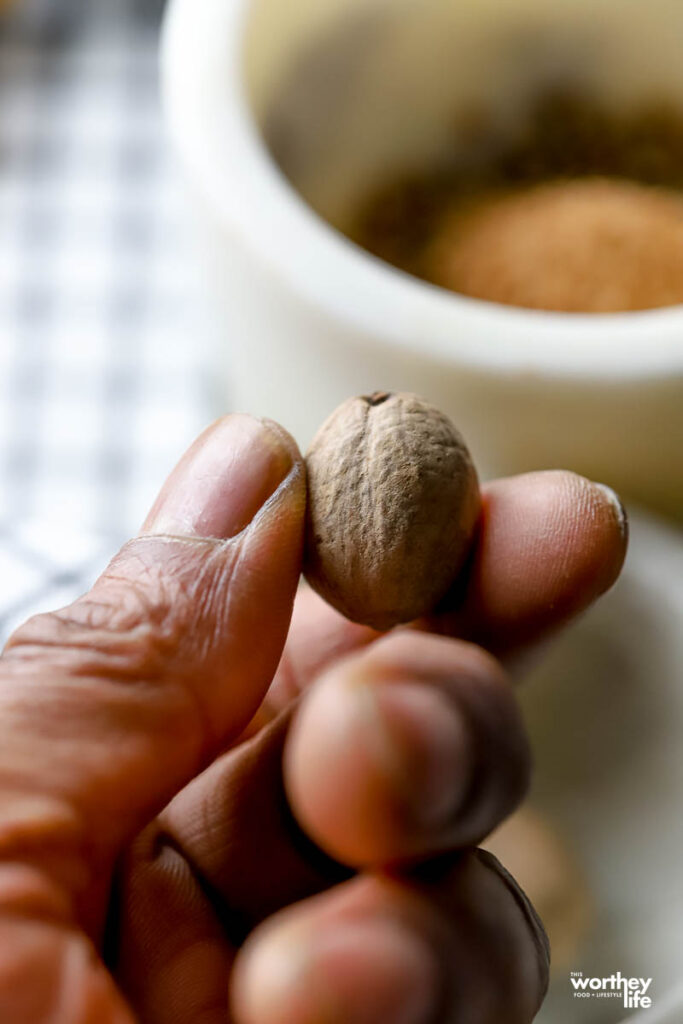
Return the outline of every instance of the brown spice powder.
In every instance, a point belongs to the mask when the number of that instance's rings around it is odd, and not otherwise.
[[[579,312],[618,312],[683,303],[683,114],[671,106],[655,103],[617,117],[589,98],[558,91],[540,98],[518,138],[497,148],[493,138],[483,148],[494,156],[466,169],[456,158],[409,180],[390,181],[363,204],[352,238],[377,256],[428,281],[480,299],[533,308]]]
[[[534,186],[512,193],[481,199],[468,213],[457,207],[445,214],[441,228],[423,259],[423,275],[433,282],[464,295],[515,306],[568,312],[606,312],[631,311],[683,303],[683,194],[616,179],[589,178]]]

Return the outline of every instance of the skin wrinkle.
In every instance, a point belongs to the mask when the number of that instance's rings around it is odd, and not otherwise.
[[[289,709],[258,736],[220,758],[163,812],[159,820],[164,831],[173,836],[178,848],[193,867],[195,874],[204,880],[206,891],[219,893],[218,905],[225,907],[225,918],[244,925],[245,931],[231,935],[238,945],[249,929],[286,903],[304,898],[349,876],[351,872],[324,855],[301,830],[286,800],[282,775],[282,751],[293,710]],[[247,893],[252,884],[256,890],[250,898]]]
[[[241,538],[234,538],[227,541],[210,541],[204,558],[195,577],[188,582],[182,579],[178,580],[178,593],[176,597],[181,606],[190,609],[189,622],[182,627],[183,631],[194,645],[199,637],[199,647],[195,654],[203,660],[208,660],[212,652],[218,649],[224,642],[222,631],[229,616],[229,609],[220,606],[223,599],[222,588],[230,589],[230,582],[237,569],[234,552],[241,547]],[[172,612],[175,604],[175,598],[171,605]]]
[[[192,892],[193,899],[210,908],[212,914],[220,924],[227,946],[234,950],[243,942],[247,929],[240,916],[223,897],[220,889],[211,882],[196,859],[189,853],[186,843],[175,833],[171,822],[168,827],[163,825],[164,815],[159,818],[160,831],[155,840],[155,862],[163,855],[171,853],[175,858],[176,869],[179,874],[186,873],[187,880],[193,884]]]
[[[164,584],[159,584],[157,601],[151,602],[148,596],[143,598],[138,587],[127,589],[109,583],[106,578],[101,581],[102,600],[79,599],[66,614],[55,612],[34,620],[27,631],[18,630],[8,651],[9,658],[20,657],[36,658],[41,656],[43,648],[56,648],[74,657],[70,670],[73,675],[111,676],[121,679],[159,678],[166,673],[182,623],[176,622],[178,603],[166,595]],[[102,613],[102,621],[109,623],[106,627],[93,619],[92,612],[95,607]]]
[[[175,976],[188,976],[188,964],[194,964],[198,962],[203,966],[210,957],[216,953],[215,944],[210,941],[195,940],[183,949],[178,949],[165,965],[165,969],[158,983],[161,997],[166,1002],[163,992],[168,989],[168,978]],[[222,990],[212,998],[201,998],[201,1009],[192,1008],[191,1024],[200,1024],[204,1021],[214,1024],[223,1024],[226,1020],[225,1012],[226,992]],[[230,965],[226,964],[225,976],[227,977]],[[193,980],[190,975],[187,981]],[[165,1014],[164,1020],[168,1019]]]
[[[141,681],[150,682],[161,677],[163,669],[152,670],[157,660],[150,659],[131,666],[129,655],[138,656],[140,645],[138,639],[128,636],[120,643],[115,651],[108,649],[111,639],[109,635],[104,633],[100,636],[94,635],[92,644],[46,639],[32,638],[31,642],[22,644],[21,649],[17,648],[17,659],[11,667],[13,674],[34,673],[36,663],[40,663],[48,650],[52,666],[75,678],[103,678],[116,679],[120,686],[123,682],[136,683]]]
[[[229,541],[213,552],[203,563],[196,577],[187,588],[186,599],[188,604],[193,610],[187,631],[192,640],[195,656],[209,663],[213,654],[223,646],[225,628],[230,619],[230,609],[225,597],[225,590],[231,590],[231,581],[239,570],[242,544]]]
[[[274,492],[256,514],[249,525],[235,538],[231,538],[231,542],[240,541],[237,547],[237,557],[231,567],[231,577],[242,579],[247,575],[245,568],[249,551],[249,538],[256,535],[262,543],[263,521],[267,516],[275,521],[270,523],[270,530],[274,530],[282,526],[281,519],[283,518],[285,501],[291,502],[291,493],[304,475],[303,462],[297,457],[290,471]],[[225,585],[223,613],[214,620],[218,629],[219,619],[222,619],[222,630],[232,617],[233,602],[237,599],[236,588]],[[276,426],[278,436],[284,433],[279,426],[265,420],[269,427]],[[304,489],[302,503],[305,507],[306,496]],[[303,549],[303,532],[300,536],[300,545]],[[292,614],[290,609],[288,625]],[[290,438],[289,445],[293,444]]]
[[[188,615],[194,615],[192,604],[182,604],[182,598],[193,596],[194,575],[189,582],[185,579],[188,551],[194,560],[197,551],[194,545],[188,548],[182,540],[176,541],[170,553],[166,549],[163,565],[159,565],[156,555],[156,538],[141,538],[134,543],[134,548],[128,547],[114,564],[124,565],[127,573],[122,575],[108,570],[100,582],[107,590],[110,584],[118,584],[112,590],[112,594],[119,594],[130,588],[136,593],[147,617],[157,624],[164,624],[167,620],[173,622],[173,616],[178,614],[179,606]],[[215,545],[209,545],[204,548],[197,567],[201,573],[215,551]],[[135,580],[131,586],[126,575],[132,568],[134,576],[143,568],[143,581]]]
[[[210,728],[200,730],[214,748],[218,738],[211,682],[220,680],[224,651],[231,639],[221,634],[214,621],[221,584],[225,582],[225,544],[218,559],[212,544],[206,557],[177,541],[166,550],[162,575],[154,565],[164,543],[149,537],[129,544],[89,596],[65,613],[42,617],[15,635],[2,664],[5,670],[4,704],[16,693],[16,716],[1,721],[8,743],[0,746],[0,760],[14,756],[14,764],[23,764],[26,788],[32,770],[46,787],[66,791],[67,816],[78,812],[85,820],[82,829],[109,850],[128,839],[121,823],[127,803],[132,830],[157,809],[154,789],[163,791],[163,779],[154,780],[157,758],[169,756],[167,787],[177,786],[200,769],[185,737],[195,718],[190,712],[191,700],[201,697],[200,681],[207,691],[200,704]],[[33,861],[33,835],[39,848],[41,867],[52,868],[61,886],[77,904],[90,879],[76,879],[76,872],[56,856],[55,841],[73,863],[82,857],[96,874],[107,858],[91,848],[85,850],[57,810],[51,817],[44,807],[31,809],[28,823],[26,803],[15,791],[6,794],[24,820],[8,829],[2,851],[6,864],[12,856],[10,844],[25,863]],[[262,547],[252,546],[257,559],[266,557],[268,544],[284,554],[282,571],[270,560],[260,573],[245,573],[248,602],[235,610],[235,627],[252,626],[259,603],[253,590],[262,581],[283,591],[273,609],[274,648],[280,631],[277,620],[294,585],[295,556],[294,541],[303,495],[288,495],[288,513],[264,525]],[[98,1012],[89,1008],[93,992],[92,959],[83,966],[83,977],[77,977],[69,959],[57,963],[62,938],[46,955],[49,968],[69,987],[77,984],[86,1004],[53,1005],[74,1024],[76,1015],[91,1024],[103,1024],[109,1009],[116,1018],[112,988]],[[40,884],[24,874],[21,884],[37,915]],[[25,723],[30,737],[45,739],[32,761],[28,744],[22,757],[21,735]],[[210,632],[222,646],[198,659],[195,644],[200,635],[204,644]],[[193,596],[197,586],[190,577],[204,561],[199,613]],[[178,761],[173,763],[173,730],[178,729]],[[46,894],[57,890],[52,881],[46,887],[45,902],[55,904]],[[267,651],[255,660],[267,670]],[[100,878],[95,878],[91,888],[105,891]],[[148,809],[139,790],[150,792]],[[6,877],[0,864],[0,887]],[[81,928],[90,923],[80,914]],[[46,1004],[56,993],[45,992]],[[168,724],[171,735],[161,735]],[[80,693],[86,699],[77,707]],[[110,864],[102,872],[108,878]]]
[[[138,584],[129,590],[121,585],[124,578],[110,573],[105,575],[97,585],[108,598],[96,604],[114,616],[111,629],[93,634],[86,601],[86,615],[81,618],[69,613],[69,624],[74,624],[76,631],[83,630],[83,638],[69,636],[69,645],[85,656],[69,667],[72,674],[150,682],[160,680],[168,684],[169,668],[178,658],[178,636],[188,637],[192,648],[199,636],[201,646],[198,652],[188,651],[184,658],[194,661],[196,655],[206,663],[222,641],[221,627],[230,613],[228,607],[221,615],[214,607],[228,586],[236,568],[227,545],[213,543],[207,547],[197,577],[189,583],[177,575],[171,591],[157,571],[147,573],[154,583],[154,598]],[[192,699],[207,747],[213,749],[218,742],[212,717],[197,698],[194,672],[184,672],[182,662],[171,669],[171,673],[187,691],[187,696]],[[56,626],[59,634],[64,632],[60,614],[41,620],[42,627]],[[137,564],[148,564],[140,551],[134,551]],[[126,549],[117,562],[128,566]],[[21,649],[21,636],[14,641],[14,652]],[[58,636],[56,641],[64,650],[66,638]],[[137,606],[131,606],[130,591],[137,599]],[[201,627],[204,622],[212,625],[211,632]],[[39,655],[42,644],[33,652]],[[122,605],[126,608],[123,614],[118,610]],[[48,636],[39,639],[51,643]]]
[[[163,814],[159,819],[159,830],[154,839],[153,859],[155,868],[163,861],[164,873],[174,873],[178,879],[182,879],[182,888],[185,899],[197,905],[197,911],[205,907],[210,907],[212,915],[222,925],[227,948],[231,931],[235,931],[235,924],[231,910],[219,891],[207,878],[196,861],[189,853],[171,827],[163,827]]]
[[[34,864],[72,896],[74,907],[87,900],[82,909],[89,910],[88,893],[98,889],[100,879],[109,877],[112,865],[108,849],[111,839],[110,818],[114,808],[105,799],[104,806],[90,804],[91,794],[89,790],[78,803],[73,797],[65,798],[65,805],[68,809],[66,819],[69,824],[68,831],[64,832],[62,822],[58,819],[54,824],[54,829],[46,829],[42,817],[36,817],[36,833],[34,842],[13,847],[5,843],[0,851],[4,861],[10,857]],[[185,731],[189,731],[190,719],[186,711],[179,716]],[[61,781],[57,775],[55,781],[58,786],[70,787],[70,780]],[[202,762],[195,761],[195,772],[207,758],[202,754]],[[77,823],[75,833],[71,821],[75,818]],[[60,856],[55,856],[56,850],[64,850]],[[118,828],[114,819],[113,828]]]
[[[38,693],[52,690],[54,697],[65,696],[81,691],[89,697],[95,689],[104,696],[108,693],[111,698],[123,698],[120,680],[112,679],[106,674],[100,678],[93,676],[81,676],[76,673],[62,676],[56,675],[45,677],[32,666],[32,671],[29,676],[21,675],[21,690],[33,689]],[[167,678],[164,682],[164,712],[174,704],[173,695],[180,696],[174,716],[182,726],[177,732],[188,735],[188,711],[195,705],[195,695],[179,677],[176,681]],[[134,679],[134,688],[136,696],[146,702],[159,701],[159,684],[156,679]],[[50,728],[46,734],[46,739],[50,741],[54,740],[54,727],[50,718]],[[7,694],[0,693],[0,709]],[[171,727],[168,722],[163,725],[167,733]],[[203,714],[197,717],[200,724],[205,719]],[[12,703],[9,703],[8,713],[12,713]],[[5,771],[3,778],[12,776]],[[12,675],[17,675],[13,665]],[[35,729],[35,717],[31,725]],[[148,704],[144,703],[142,707],[147,708]],[[0,752],[0,764],[3,759]],[[124,684],[129,685],[127,678]],[[34,764],[32,758],[29,764]],[[23,663],[16,663],[24,667]]]
[[[220,602],[222,606],[219,614],[213,620],[209,618],[209,622],[213,622],[214,627],[210,641],[211,646],[215,648],[220,635],[225,632],[226,624],[230,622],[232,617],[233,602],[237,597],[234,588],[228,585],[228,581],[233,578],[240,579],[244,574],[243,566],[248,552],[248,544],[246,540],[237,546],[236,555],[233,548],[233,555],[226,581],[226,590]],[[206,655],[206,645],[202,655]]]
[[[78,829],[80,838],[76,843],[72,826],[65,835],[62,823],[58,819],[54,833],[50,828],[45,834],[42,818],[36,838],[40,845],[32,850],[22,846],[14,851],[14,855],[37,865],[61,887],[68,887],[77,903],[80,894],[93,886],[93,877],[102,871],[107,871],[110,865],[104,861],[92,843],[85,844],[84,837],[99,834],[96,828],[93,832],[92,821],[83,808],[69,801],[68,805],[71,817],[76,816],[80,822]],[[184,734],[188,735],[189,725],[195,715],[188,717],[188,700],[192,700],[199,712],[200,706],[193,688],[176,683],[175,688],[182,698],[178,721],[182,721]],[[56,678],[52,676],[44,679],[36,674],[36,680],[43,691],[46,685],[52,684],[56,694],[66,686],[71,689],[88,685],[88,681],[77,675],[73,678]],[[115,694],[119,689],[120,681],[113,682],[105,676],[94,683],[100,692],[103,686],[111,687]],[[210,731],[205,724],[209,720],[204,712],[195,729],[196,735],[210,735]],[[65,866],[63,858],[55,858],[54,840],[61,847],[65,847],[70,855]],[[165,683],[166,707],[172,682],[166,678]],[[2,857],[7,858],[11,851],[5,842]],[[151,691],[156,698],[159,693],[158,685],[154,684]],[[50,626],[52,619],[43,619],[43,624]],[[146,688],[150,685],[149,680],[140,681]],[[47,837],[52,834],[53,841],[49,842]],[[206,756],[202,754],[201,759],[206,763]],[[2,778],[8,779],[5,771]]]
[[[211,689],[215,692],[224,688],[226,678],[230,687],[234,678],[236,683],[238,667],[230,653],[231,640],[241,644],[246,650],[245,658],[247,674],[255,659],[260,666],[264,661],[264,657],[259,660],[260,652],[257,648],[250,654],[248,644],[244,641],[250,639],[254,628],[254,643],[258,645],[258,630],[261,625],[262,620],[259,614],[264,604],[256,602],[254,609],[248,606],[245,612],[240,615],[240,608],[236,594],[234,604],[221,606],[222,595],[219,580],[225,570],[225,566],[220,564],[226,545],[222,542],[217,542],[212,553],[206,555],[206,562],[201,559],[201,572],[206,574],[200,588],[206,586],[208,594],[200,600],[201,608],[187,613],[187,617],[179,616],[182,626],[174,626],[180,635],[176,637],[183,663],[183,671],[187,677],[179,680],[180,692],[185,693],[184,687],[195,688],[202,678],[207,686],[208,700],[202,705],[211,712]],[[156,744],[164,730],[163,714],[160,722],[155,719],[153,698],[159,687],[147,680],[135,680],[136,686],[122,688],[115,679],[108,687],[104,686],[102,680],[94,680],[98,692],[104,692],[105,701],[101,709],[102,719],[108,718],[115,726],[123,722],[124,718],[118,705],[114,705],[115,715],[111,717],[107,704],[118,690],[139,697],[140,703],[132,705],[136,715],[135,723],[138,724],[137,711],[138,706],[143,712],[143,718],[140,722],[140,740],[150,731],[152,742]],[[267,597],[271,596],[269,592],[273,588],[270,584],[269,568],[265,555],[270,553],[267,536],[261,542],[244,539],[244,548],[251,547],[256,553],[253,563],[244,557],[245,552],[240,550],[240,559],[235,561],[241,568],[239,579],[240,584],[246,594],[257,593],[264,580],[268,588],[265,592]],[[263,867],[255,868],[245,860],[237,869],[237,876],[234,880],[239,889],[239,894],[247,914],[254,905],[254,899],[259,900],[264,878]],[[229,845],[222,853],[223,858],[222,869],[227,875],[235,863],[233,859],[236,850],[244,849],[244,832],[252,830],[252,819],[243,815],[238,808],[231,825],[235,838],[233,849]],[[273,859],[278,843],[282,842],[285,855],[282,859],[285,863],[291,837],[287,833],[281,834],[279,820],[274,828],[272,842],[264,852],[267,858],[262,862],[276,873],[281,861],[279,857],[277,864]],[[156,923],[161,939],[170,930],[179,937],[183,928],[183,919],[181,914],[171,922],[166,905],[162,899],[158,907],[159,917]],[[191,962],[186,967],[187,972],[181,980],[175,977],[176,971],[172,969],[164,977],[162,986],[167,987],[168,997],[173,1005],[173,985],[179,982],[186,986],[191,986],[194,978],[193,960],[196,949],[194,944],[188,956]],[[94,1009],[83,1010],[83,1016],[87,1018],[87,1024],[112,1024],[108,1013],[109,995],[107,993],[107,1008],[99,996],[92,997]],[[188,570],[188,580],[182,579],[181,586],[175,591],[172,586],[165,591],[164,600],[167,603],[176,599],[180,602],[193,601],[193,582]],[[273,509],[273,519],[265,526],[268,533],[277,540],[275,520],[284,525],[285,530],[292,529],[286,524],[294,518],[291,503],[288,508]],[[97,799],[100,805],[98,813],[104,814],[109,813],[115,818],[118,812],[110,804],[106,791],[102,791],[93,781],[90,791],[93,797]],[[527,948],[521,921],[517,928],[510,931],[510,940],[514,937],[515,947],[510,953],[515,957],[531,954]],[[243,793],[244,808],[254,807],[257,816],[262,805],[263,791],[253,786],[252,789]],[[75,984],[83,981],[78,975],[76,968],[79,964],[84,964],[83,971],[90,971],[92,964],[85,955],[81,960],[75,952],[72,961],[67,964],[67,970],[72,972],[71,977]],[[120,794],[122,801],[125,797],[139,801],[138,789],[148,782],[137,773],[129,792]],[[186,557],[178,545],[169,561],[173,563],[174,571],[183,575]],[[281,885],[286,884],[287,878],[282,882],[269,877],[267,883],[271,888],[269,895],[277,901],[278,895],[286,900]],[[282,591],[272,603],[273,615],[278,617],[285,607],[287,586],[282,586]],[[177,720],[179,730],[186,727],[188,723],[180,720],[186,712],[184,708],[174,707],[172,716],[168,720],[172,730]],[[168,766],[171,773],[177,768],[173,752],[175,737],[171,736],[164,739],[164,744],[171,754]],[[126,613],[141,613],[145,605],[139,594],[135,594]],[[287,545],[280,543],[279,550],[284,551],[287,566],[290,558],[294,562],[294,544],[288,541]],[[120,750],[116,745],[116,732],[113,728],[109,737],[113,748],[109,753],[111,760],[120,756]],[[67,689],[77,695],[79,685],[87,686],[88,680],[81,678],[76,681],[70,680]],[[220,988],[223,998],[227,997],[228,972],[226,968],[220,979]],[[149,965],[140,962],[134,965],[139,972],[137,976],[144,986],[145,980],[144,968]],[[226,623],[222,635],[216,621],[216,616],[220,617],[229,615],[231,621]],[[599,519],[599,510],[592,509],[584,518],[584,522]],[[26,667],[18,658],[14,663],[13,671],[19,676]],[[443,910],[443,893],[434,893],[434,905]],[[68,1013],[81,1014],[81,1006],[74,1004],[66,1007],[63,1012]],[[229,791],[233,786],[235,781],[227,776],[223,780],[223,784]],[[115,1016],[120,1020],[125,1020],[124,1011],[112,1011],[111,1017]],[[218,838],[215,833],[207,836],[207,842],[214,845]],[[92,753],[85,744],[85,771],[87,771],[87,761]],[[177,823],[179,840],[183,837],[182,824],[180,818]],[[123,585],[123,581],[119,579],[112,586],[112,593]],[[173,611],[161,614],[162,621],[168,624],[167,616],[172,617]],[[510,973],[509,978],[516,984],[515,978],[521,979],[523,975]],[[62,721],[69,724],[67,703]],[[155,615],[157,611],[156,602],[152,600],[150,610]],[[69,1024],[86,1024],[85,1019],[77,1022],[69,1018]],[[54,717],[54,729],[58,727],[59,717],[55,712]],[[473,912],[475,923],[479,911],[473,903]],[[130,552],[130,566],[134,565],[135,552]],[[152,745],[151,750],[155,757],[161,751]],[[211,908],[207,901],[203,899],[202,904],[209,912]],[[510,917],[516,920],[517,914],[511,906]],[[170,1016],[159,1018],[166,1024],[170,1024]],[[202,815],[208,813],[209,807],[202,805]],[[98,736],[93,735],[93,748],[97,745]],[[103,986],[108,984],[106,977],[102,972]],[[256,836],[255,842],[262,833],[259,826]],[[193,827],[200,828],[196,820],[188,819],[193,821]],[[200,635],[206,629],[207,637],[202,636],[199,644]],[[279,636],[280,631],[279,622],[275,633]],[[90,997],[84,995],[84,1001],[90,1002]],[[450,924],[449,920],[444,916],[444,924]],[[200,658],[203,659],[201,666],[196,663]],[[30,684],[35,685],[37,679],[33,678]],[[286,865],[287,876],[292,874]],[[0,887],[3,881],[0,868]],[[89,615],[93,609],[89,609],[84,615]],[[215,726],[212,714],[210,724]],[[516,988],[511,990],[517,998]],[[136,746],[135,757],[140,752]],[[203,897],[203,893],[199,892],[197,898]],[[182,970],[183,964],[177,964],[178,968]],[[152,545],[155,538],[148,538]],[[53,703],[54,713],[58,705]],[[220,704],[214,705],[220,712]],[[500,961],[504,968],[506,960]],[[173,697],[174,705],[177,701],[177,697]],[[216,808],[216,813],[220,813],[220,808]],[[467,943],[467,933],[463,937]],[[60,1020],[57,1024],[67,1024]],[[306,859],[309,854],[304,850]],[[201,956],[201,949],[196,955]],[[35,677],[35,666],[32,670]],[[116,575],[121,573],[120,567]],[[216,644],[220,638],[220,646]],[[157,658],[162,656],[157,652]],[[26,713],[30,715],[29,707]],[[107,740],[106,734],[102,739]],[[252,870],[251,877],[248,869]],[[444,1013],[448,1012],[444,1006]],[[50,709],[50,718],[53,714]],[[207,615],[209,620],[205,622]]]
[[[146,709],[154,706],[163,698],[163,710],[166,714],[175,702],[172,719],[178,722],[177,732],[184,737],[191,735],[204,738],[202,750],[209,749],[214,741],[213,733],[214,729],[213,723],[197,694],[192,673],[187,673],[185,677],[181,675],[163,678],[163,695],[158,677],[145,678],[133,677],[135,695],[143,701],[142,707]],[[108,671],[103,671],[100,676],[92,675],[86,676],[74,671],[70,675],[45,677],[34,669],[27,679],[22,674],[22,687],[29,682],[39,694],[50,689],[54,695],[77,693],[81,688],[86,696],[91,696],[97,691],[104,698],[108,691],[112,700],[111,708],[125,708],[125,703],[116,705],[116,698],[124,699],[121,691],[122,681],[128,687],[131,681],[126,677],[114,679]],[[206,761],[208,754],[202,753],[197,756],[197,770]],[[164,726],[168,732],[171,727],[171,723],[167,721]],[[52,740],[52,730],[47,738]],[[196,725],[191,727],[193,721]]]
[[[283,513],[285,505],[289,506],[287,514],[295,510],[292,506],[292,492],[297,490],[305,474],[305,468],[300,456],[297,456],[289,472],[274,491],[239,534],[228,540],[235,540],[242,536],[259,530],[264,519],[268,518],[272,520],[271,529],[276,528]],[[305,488],[301,488],[301,494],[296,503],[305,505],[306,497]]]

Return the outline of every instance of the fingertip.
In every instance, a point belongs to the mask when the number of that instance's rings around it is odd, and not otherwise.
[[[342,863],[356,866],[390,862],[407,855],[408,848],[423,845],[426,836],[447,827],[472,783],[467,727],[455,706],[435,689],[408,681],[381,687],[360,676],[348,676],[339,685],[333,677],[310,696],[288,743],[285,758],[285,778],[290,804],[301,825],[319,846]]]
[[[142,528],[142,534],[161,535],[165,534],[206,538],[229,539],[244,530],[285,481],[303,479],[303,461],[295,443],[289,434],[276,423],[241,414],[229,414],[217,420],[207,428],[185,453],[166,481]]]
[[[318,1024],[322,1021],[343,1021],[347,1024],[419,1024],[431,1018],[439,993],[439,965],[426,940],[399,920],[364,914],[358,920],[346,919],[340,914],[325,915],[313,904],[266,925],[253,935],[237,960],[231,988],[231,1007],[237,1024]]]
[[[303,457],[299,447],[293,435],[284,427],[276,421],[266,417],[260,417],[258,420],[264,428],[274,435],[280,445],[289,453],[292,464],[298,463],[303,466]]]
[[[303,828],[325,851],[343,863],[358,866],[395,863],[476,842],[516,806],[526,790],[530,771],[530,755],[521,717],[505,675],[492,657],[463,642],[406,631],[386,638],[326,672],[304,697],[285,749],[284,774],[290,805]]]
[[[581,578],[582,569],[586,588],[586,596],[592,599],[606,592],[618,578],[625,560],[628,543],[628,517],[624,506],[616,492],[606,485],[568,471],[556,471],[545,474],[548,487],[547,502],[554,501],[555,515],[559,528],[564,521],[563,534],[569,546],[565,558],[568,574],[573,572],[577,580]]]
[[[587,481],[592,486],[594,499],[598,507],[598,521],[605,520],[604,527],[607,534],[607,543],[613,553],[613,558],[611,562],[611,571],[607,576],[605,589],[609,589],[618,578],[623,567],[627,554],[630,536],[630,524],[627,510],[619,495],[610,487],[605,484]],[[600,501],[600,494],[604,500]]]
[[[620,500],[610,488],[568,471],[551,469],[493,481],[484,488],[481,528],[460,620],[467,635],[500,654],[533,642],[588,607],[616,582],[623,566],[628,544],[628,518]]]
[[[420,872],[386,875],[366,874],[281,912],[254,932],[238,956],[231,986],[231,1003],[236,1024],[318,1024],[332,1020],[350,1024],[419,1024],[437,1019],[486,1023],[506,1021],[529,1024],[536,1016],[547,989],[549,958],[544,930],[523,892],[492,856],[473,850],[424,865]]]

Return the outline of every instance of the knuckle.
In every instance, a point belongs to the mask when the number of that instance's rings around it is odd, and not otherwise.
[[[227,573],[232,562],[229,556],[220,558],[216,546],[177,542],[164,542],[157,538],[141,538],[125,546],[88,594],[64,609],[35,616],[16,631],[8,643],[3,656],[6,661],[32,664],[47,660],[53,665],[65,667],[72,674],[151,680],[167,673],[172,664],[177,675],[190,662],[194,663],[200,646],[210,642],[214,631],[210,621],[225,590]]]

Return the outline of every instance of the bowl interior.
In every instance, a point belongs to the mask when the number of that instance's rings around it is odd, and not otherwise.
[[[499,139],[517,131],[535,97],[549,88],[588,90],[604,104],[617,107],[665,98],[683,104],[683,70],[679,42],[683,35],[683,4],[674,0],[560,0],[549,5],[546,0],[406,0],[331,0],[323,4],[310,0],[254,0],[246,24],[244,68],[249,102],[273,158],[307,202],[329,223],[344,229],[360,197],[389,174],[434,166],[448,153],[471,159],[479,156],[472,126],[484,118]]]
[[[683,642],[679,628],[683,613],[683,544],[679,534],[634,515],[631,550],[623,577],[613,592],[562,639],[520,692],[535,755],[535,776],[531,797],[536,809],[553,822],[580,863],[593,895],[593,925],[571,967],[554,977],[547,1005],[538,1017],[539,1024],[613,1024],[631,1016],[618,999],[573,999],[569,970],[582,971],[586,977],[607,977],[617,971],[628,977],[652,978],[652,1019],[659,1022],[669,995],[680,983],[683,942],[683,883],[678,865],[683,834],[680,809],[683,798]],[[679,1014],[661,1020],[683,1020],[680,991],[675,1002]]]
[[[422,159],[439,149],[459,95],[477,96],[481,88],[502,98],[514,76],[533,64],[537,76],[525,81],[548,81],[548,64],[560,67],[548,40],[592,38],[594,46],[576,45],[563,64],[606,79],[603,67],[628,54],[623,77],[608,78],[615,94],[642,93],[646,79],[683,99],[683,66],[678,62],[677,43],[683,28],[683,6],[676,0],[569,0],[549,6],[544,0],[459,0],[331,0],[322,5],[314,0],[202,0],[174,0],[168,5],[162,42],[162,91],[167,123],[203,218],[210,214],[213,247],[238,238],[292,297],[347,334],[366,339],[368,348],[490,373],[539,374],[548,379],[576,380],[657,379],[683,371],[683,306],[640,313],[597,315],[545,313],[472,300],[429,285],[369,256],[329,226],[341,226],[360,195],[401,158]],[[517,107],[501,99],[500,120]]]

